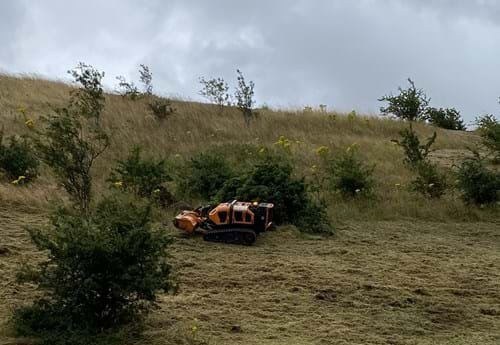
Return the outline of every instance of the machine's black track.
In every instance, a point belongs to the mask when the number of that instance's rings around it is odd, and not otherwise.
[[[209,230],[205,233],[203,237],[205,241],[218,242],[226,243],[231,244],[252,245],[256,240],[256,233],[254,230],[242,228],[231,228],[227,229],[217,229]]]

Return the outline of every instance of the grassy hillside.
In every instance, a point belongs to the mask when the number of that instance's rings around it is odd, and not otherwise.
[[[445,221],[450,217],[459,215],[461,220],[474,220],[490,213],[465,207],[456,195],[449,195],[445,201],[428,201],[413,193],[409,193],[406,187],[412,176],[403,165],[401,149],[390,142],[405,124],[399,121],[363,116],[352,117],[344,114],[294,111],[259,110],[259,119],[246,126],[238,109],[227,109],[221,114],[217,107],[199,103],[179,101],[174,102],[177,113],[164,122],[159,122],[149,115],[145,101],[131,101],[116,95],[107,95],[103,124],[112,135],[112,145],[95,169],[97,194],[105,187],[104,183],[116,159],[124,157],[132,145],[138,144],[144,147],[145,151],[178,162],[212,145],[253,144],[271,148],[281,135],[291,140],[291,150],[297,164],[297,173],[306,176],[311,175],[310,167],[318,163],[317,147],[328,146],[334,153],[354,143],[358,146],[359,152],[367,162],[375,164],[376,199],[368,201],[345,202],[335,198],[331,198],[332,216],[339,220],[352,219],[384,219],[421,218]],[[35,119],[35,126],[40,125],[38,117],[51,111],[51,107],[65,104],[70,90],[68,85],[44,80],[3,76],[0,80],[0,122],[6,134],[20,134],[28,132],[21,109],[25,109],[26,117]],[[29,186],[20,188],[4,183],[0,184],[0,204],[27,208],[43,209],[55,195],[62,195],[48,173],[44,172],[40,180]],[[477,141],[477,137],[470,133],[437,129],[438,135],[434,154],[443,165],[449,166],[464,154],[467,147]],[[423,136],[430,136],[435,128],[418,124],[417,131]]]
[[[246,126],[240,113],[235,109],[227,109],[221,114],[215,106],[175,100],[176,114],[162,123],[149,116],[144,101],[131,101],[115,95],[107,95],[103,124],[112,135],[112,145],[95,167],[95,190],[97,197],[109,188],[105,182],[116,159],[125,157],[131,144],[140,144],[150,153],[167,158],[177,167],[192,155],[212,145],[224,145],[230,148],[242,143],[274,148],[280,135],[290,139],[297,174],[311,178],[311,167],[320,161],[316,151],[321,146],[327,146],[335,153],[356,142],[359,154],[368,162],[375,164],[376,191],[373,199],[346,201],[335,195],[328,196],[329,209],[336,232],[334,236],[323,237],[303,234],[288,225],[261,235],[253,247],[235,246],[204,242],[200,236],[184,237],[171,227],[172,210],[161,210],[158,226],[173,235],[172,258],[180,288],[176,295],[161,295],[159,306],[148,319],[144,336],[136,345],[250,344],[396,344],[400,345],[431,344],[463,345],[474,344],[500,344],[500,230],[498,209],[465,206],[456,192],[449,193],[443,200],[429,200],[408,191],[407,186],[412,176],[402,163],[401,149],[390,142],[406,124],[388,119],[332,113],[260,110],[259,119]],[[32,344],[28,339],[14,339],[7,322],[14,308],[29,303],[36,292],[33,286],[18,286],[15,282],[15,274],[26,260],[37,261],[44,257],[30,242],[24,227],[38,225],[46,221],[46,213],[56,199],[64,201],[66,195],[56,184],[48,169],[43,168],[41,177],[31,184],[16,186],[6,181],[0,182],[0,301],[0,344]],[[49,113],[52,106],[65,105],[71,87],[61,83],[31,78],[0,76],[0,123],[7,135],[29,133],[25,116],[40,125],[39,116]],[[479,140],[473,133],[439,130],[432,159],[444,167],[450,167],[468,153],[466,148]],[[435,128],[419,124],[415,127],[422,136],[430,136]]]

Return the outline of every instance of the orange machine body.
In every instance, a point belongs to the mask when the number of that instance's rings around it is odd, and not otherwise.
[[[197,212],[193,211],[183,211],[175,217],[174,221],[174,225],[178,228],[190,234],[194,232],[203,221],[201,217]]]
[[[230,243],[250,244],[254,242],[256,237],[259,233],[267,231],[273,227],[273,210],[274,206],[272,203],[244,202],[234,200],[233,202],[222,203],[215,206],[209,206],[201,207],[191,211],[185,210],[178,214],[173,221],[175,227],[190,234],[199,229],[204,233],[204,239],[211,241],[216,241]]]

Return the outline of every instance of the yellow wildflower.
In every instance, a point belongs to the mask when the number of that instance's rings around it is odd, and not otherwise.
[[[123,182],[121,181],[117,181],[113,183],[114,186],[118,188],[122,187],[123,186]]]
[[[26,113],[26,109],[23,107],[19,107],[17,110],[18,112],[24,115]]]
[[[355,149],[356,149],[358,145],[356,144],[358,143],[354,143],[350,145],[346,148],[346,152],[350,152]]]
[[[196,333],[198,329],[196,325],[193,325],[192,328],[192,332],[195,333]]]
[[[158,189],[154,189],[153,192],[155,194],[156,194],[160,193],[160,189],[156,188]]]
[[[322,155],[328,152],[329,151],[329,147],[325,146],[321,146],[316,149],[316,153],[321,156]]]
[[[259,151],[260,155],[261,154],[265,152],[265,148],[263,146]]]
[[[30,129],[32,129],[34,127],[34,123],[33,119],[29,119],[25,121],[25,125]]]
[[[275,144],[276,145],[278,145],[285,149],[289,149],[291,144],[289,139],[284,136],[280,136],[278,140]]]

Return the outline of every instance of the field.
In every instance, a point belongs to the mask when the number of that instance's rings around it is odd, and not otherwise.
[[[335,230],[335,236],[323,237],[302,234],[292,227],[285,226],[260,236],[255,246],[246,247],[207,243],[199,237],[183,237],[170,227],[172,210],[164,211],[158,225],[175,236],[172,255],[180,289],[176,295],[162,295],[159,308],[149,318],[144,338],[138,344],[427,344],[500,344],[500,226],[498,209],[467,206],[453,193],[438,201],[430,201],[411,193],[405,187],[412,176],[402,164],[402,153],[390,142],[404,125],[399,121],[333,113],[261,110],[260,119],[247,128],[237,111],[230,109],[220,115],[215,107],[191,102],[175,101],[179,113],[160,125],[147,115],[144,104],[108,95],[105,124],[112,134],[112,146],[95,170],[97,196],[108,190],[104,182],[115,159],[125,156],[131,143],[141,144],[149,151],[173,161],[186,158],[204,147],[215,145],[255,144],[271,148],[282,134],[293,142],[291,150],[297,162],[297,170],[305,176],[317,160],[316,149],[324,144],[334,151],[356,143],[362,156],[376,164],[377,196],[372,200],[347,202],[334,197],[330,199],[330,211]],[[65,202],[64,194],[46,170],[33,186],[17,187],[7,182],[0,184],[0,294],[3,307],[0,311],[0,344],[27,344],[30,340],[13,338],[6,323],[13,308],[29,302],[34,293],[33,287],[15,285],[15,273],[25,260],[40,260],[44,254],[34,251],[24,227],[44,223],[53,200]],[[38,125],[38,117],[51,110],[49,104],[61,105],[67,97],[69,87],[60,83],[35,79],[3,76],[0,80],[0,120],[6,134],[28,133],[20,107]],[[438,130],[438,142],[432,159],[450,168],[467,153],[466,148],[479,140],[473,133]],[[431,135],[434,129],[420,124],[418,131],[423,135]]]

